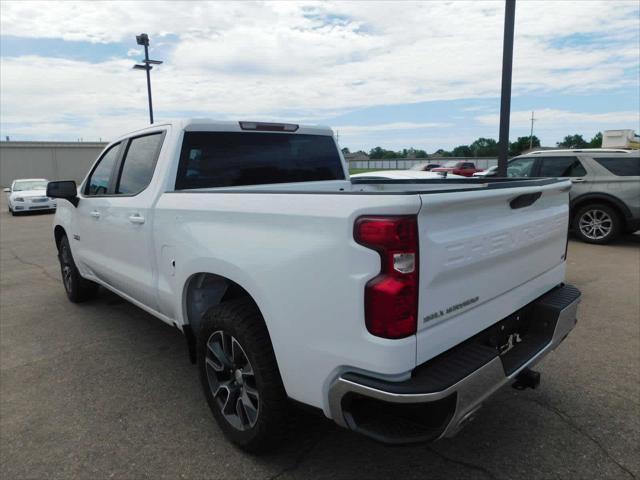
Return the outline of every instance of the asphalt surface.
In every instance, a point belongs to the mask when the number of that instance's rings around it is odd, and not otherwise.
[[[459,479],[638,478],[640,471],[640,235],[630,235],[611,246],[596,246],[570,241],[568,280],[584,292],[577,327],[565,342],[539,365],[543,380],[539,389],[520,392],[506,387],[487,402],[476,419],[456,437],[427,445],[389,448],[337,427],[326,419],[301,413],[298,427],[279,452],[261,457],[248,456],[227,443],[205,404],[195,367],[188,362],[183,338],[179,332],[106,291],[94,301],[76,306],[67,301],[63,290],[51,230],[52,214],[10,217],[3,198],[0,225],[0,471],[1,479],[82,478],[209,478],[294,479],[336,478]]]

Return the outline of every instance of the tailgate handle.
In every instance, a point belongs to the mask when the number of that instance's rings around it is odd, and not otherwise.
[[[534,193],[524,194],[516,197],[510,201],[510,207],[513,209],[517,209],[526,207],[531,205],[541,197],[542,192],[536,192]]]

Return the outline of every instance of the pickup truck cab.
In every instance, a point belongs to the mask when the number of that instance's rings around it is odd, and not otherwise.
[[[66,294],[73,303],[92,298],[100,284],[184,333],[190,357],[198,366],[205,397],[222,430],[234,443],[251,452],[275,446],[288,425],[290,399],[317,408],[339,425],[392,444],[452,436],[478,409],[484,400],[503,385],[536,386],[538,377],[529,369],[564,339],[574,326],[580,291],[564,283],[566,259],[569,181],[553,179],[350,179],[330,128],[271,123],[189,120],[157,124],[118,138],[107,146],[78,188],[73,181],[50,182],[47,195],[59,199],[53,227]]]
[[[434,168],[430,171],[437,172],[445,172],[467,177],[471,177],[475,173],[484,171],[481,169],[476,168],[475,163],[471,162],[461,161],[447,161],[444,165],[440,167]]]

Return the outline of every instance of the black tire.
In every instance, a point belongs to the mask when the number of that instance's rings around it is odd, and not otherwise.
[[[71,251],[67,237],[63,236],[60,242],[58,256],[60,264],[63,283],[66,293],[70,301],[76,303],[80,303],[95,297],[100,286],[94,282],[82,278],[75,264]]]
[[[574,215],[572,224],[572,228],[577,237],[587,243],[600,244],[606,244],[612,241],[618,237],[622,231],[623,223],[622,219],[618,211],[614,208],[606,204],[598,203],[581,206]]]
[[[203,317],[202,324],[197,336],[197,355],[202,385],[207,401],[218,424],[227,438],[243,450],[253,453],[265,452],[279,446],[289,427],[289,406],[266,325],[255,303],[248,297],[228,301],[210,309]],[[226,414],[222,411],[227,405]]]

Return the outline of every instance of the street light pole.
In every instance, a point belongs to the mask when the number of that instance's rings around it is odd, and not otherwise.
[[[150,124],[154,123],[153,115],[152,98],[151,87],[150,72],[151,68],[150,67],[146,69],[146,75],[148,95],[149,112],[150,120]],[[144,46],[145,56],[145,64],[148,65],[147,63],[149,59],[148,50],[148,41]]]
[[[510,102],[511,98],[512,70],[515,9],[516,0],[505,0],[505,16],[503,46],[502,83],[499,136],[497,177],[506,177],[509,145]]]
[[[149,39],[148,35],[145,32],[135,37],[138,45],[144,46],[145,58],[142,64],[137,64],[132,68],[136,69],[145,70],[146,72],[149,111],[150,123],[154,124],[151,87],[150,74],[153,64],[158,65],[162,64],[162,61],[154,60],[150,60],[148,55]]]

